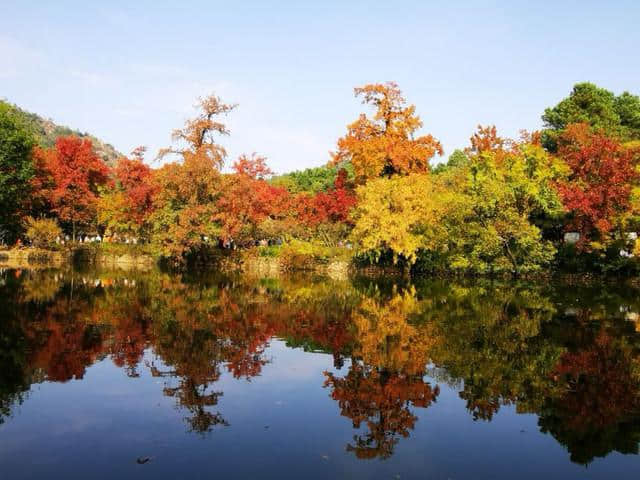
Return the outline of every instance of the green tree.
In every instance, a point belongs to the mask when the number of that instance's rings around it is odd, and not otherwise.
[[[370,254],[376,261],[385,253],[391,253],[395,262],[399,260],[407,267],[426,254],[440,260],[434,267],[481,273],[506,272],[517,274],[537,269],[551,261],[555,252],[553,245],[542,238],[541,229],[537,224],[541,219],[558,217],[564,211],[554,185],[568,174],[566,165],[546,152],[541,146],[531,143],[516,143],[500,139],[492,129],[483,129],[474,138],[476,147],[456,166],[449,167],[437,175],[413,174],[407,176],[375,179],[358,188],[358,203],[354,213],[355,225],[351,235],[361,252]],[[491,141],[485,141],[485,134],[491,135]]]
[[[480,273],[506,271],[516,274],[537,269],[551,261],[555,252],[553,245],[542,238],[541,230],[533,221],[548,217],[556,217],[562,214],[562,204],[554,187],[555,183],[566,176],[567,168],[564,163],[548,154],[540,146],[523,142],[505,150],[501,147],[491,150],[484,150],[470,156],[468,164],[451,170],[449,175],[439,176],[449,190],[456,192],[445,219],[447,234],[445,250],[449,255],[450,268],[475,271]]]
[[[618,137],[623,141],[628,141],[640,138],[640,97],[625,92],[618,96],[612,92],[588,82],[576,84],[568,97],[560,101],[556,106],[546,109],[542,116],[546,129],[543,133],[543,145],[554,152],[557,147],[557,137],[570,123],[587,123],[597,130],[603,130],[606,134]]]
[[[32,135],[28,129],[5,103],[0,103],[0,244],[4,241],[13,242],[20,231],[20,213],[24,206],[25,200],[29,198],[31,183],[34,172],[31,155],[34,142]]]
[[[285,174],[273,177],[270,182],[275,186],[285,187],[289,192],[294,193],[308,192],[311,193],[325,192],[333,188],[339,171],[344,167],[347,171],[350,179],[352,180],[354,175],[352,165],[346,161],[344,164],[333,166],[324,166],[312,168],[308,168],[300,171],[295,171]]]
[[[433,169],[433,174],[438,174],[443,172],[450,168],[460,167],[468,162],[468,157],[466,153],[459,149],[455,149],[452,153],[448,158],[447,162],[442,162],[438,164]]]

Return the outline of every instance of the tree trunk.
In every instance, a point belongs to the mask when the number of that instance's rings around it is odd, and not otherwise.
[[[512,264],[513,268],[513,276],[515,277],[519,277],[519,270],[517,262],[508,245],[508,243],[505,243],[505,250],[508,257]]]
[[[411,268],[411,263],[407,260],[406,259],[403,263],[403,273],[404,277],[408,279],[410,278]]]

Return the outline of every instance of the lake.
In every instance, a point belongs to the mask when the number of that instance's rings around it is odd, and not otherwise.
[[[87,270],[7,270],[0,270],[0,466],[3,478],[136,479],[256,478],[455,479],[637,479],[640,475],[640,288],[626,281],[530,282],[423,280],[412,283],[364,278],[334,280],[310,275],[263,278],[209,273],[181,275],[158,271],[138,272]]]

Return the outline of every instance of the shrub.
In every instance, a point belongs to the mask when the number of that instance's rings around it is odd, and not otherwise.
[[[268,246],[258,246],[258,255],[261,257],[271,258],[275,258],[279,256],[282,249],[281,245],[272,245]]]
[[[330,259],[336,256],[336,252],[331,248],[314,242],[310,242],[293,239],[282,247],[280,255],[282,267],[286,270],[311,270],[320,265],[325,265],[329,263]]]
[[[45,218],[39,219],[35,219],[31,217],[26,217],[26,238],[28,239],[32,246],[39,248],[50,248],[56,245],[56,239],[62,236],[62,231],[55,219],[49,219]]]

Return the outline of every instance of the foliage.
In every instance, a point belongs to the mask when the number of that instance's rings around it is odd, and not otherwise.
[[[213,256],[217,249],[249,248],[268,243],[286,243],[280,252],[288,269],[298,261],[306,268],[325,261],[335,253],[371,262],[396,264],[424,272],[445,271],[486,274],[532,272],[548,265],[628,274],[640,270],[634,234],[640,227],[640,98],[625,92],[619,96],[590,84],[577,84],[569,97],[544,113],[545,132],[523,133],[519,141],[500,137],[495,126],[479,126],[466,149],[453,151],[447,162],[430,169],[430,162],[443,148],[432,135],[421,135],[422,121],[394,82],[356,87],[355,94],[374,110],[349,125],[328,165],[273,177],[264,157],[257,154],[238,156],[230,171],[224,170],[227,152],[219,139],[230,134],[223,118],[236,108],[213,95],[199,100],[197,115],[173,132],[173,146],[161,150],[158,156],[168,162],[155,169],[145,163],[141,147],[109,168],[99,157],[90,141],[72,136],[58,138],[54,149],[30,148],[34,141],[12,108],[0,108],[0,203],[1,238],[15,237],[25,216],[55,218],[65,232],[103,233],[110,240],[134,239],[151,245],[153,252],[178,264]],[[563,244],[564,232],[577,231],[582,237],[575,247]]]
[[[639,175],[635,168],[634,151],[624,147],[617,141],[591,129],[586,123],[569,125],[558,139],[558,153],[570,167],[571,172],[567,180],[559,184],[559,191],[566,209],[571,213],[567,228],[581,233],[579,245],[583,249],[591,247],[590,242],[609,243],[612,230],[619,225],[623,216],[630,209],[632,187],[638,184]]]
[[[415,106],[407,105],[397,85],[392,82],[384,84],[371,84],[355,89],[355,96],[363,96],[363,103],[372,105],[376,110],[372,118],[362,113],[359,118],[347,127],[347,134],[338,140],[337,151],[333,156],[333,163],[350,162],[353,166],[356,179],[359,183],[382,175],[389,176],[395,174],[424,173],[429,171],[429,161],[437,154],[443,155],[442,145],[432,136],[426,135],[415,137],[415,133],[422,127],[422,121],[415,113]]]
[[[348,179],[348,174],[345,169],[341,169],[336,177],[332,188],[325,192],[318,192],[312,195],[304,193],[296,195],[292,200],[295,206],[296,222],[305,228],[308,234],[321,240],[327,245],[334,246],[345,239],[351,225],[350,213],[356,202],[356,196]]]
[[[446,217],[447,243],[446,249],[449,253],[451,268],[482,273],[506,271],[516,274],[537,269],[551,261],[555,252],[553,245],[548,241],[542,239],[540,228],[534,224],[534,220],[543,217],[557,218],[562,212],[562,205],[553,185],[567,175],[566,165],[535,144],[510,142],[513,146],[505,149],[506,142],[493,135],[493,140],[483,145],[477,137],[468,164],[453,170],[441,178],[449,190],[457,192],[449,203],[451,214]]]
[[[283,175],[274,176],[270,181],[273,185],[285,187],[290,193],[295,194],[304,192],[312,194],[329,191],[334,185],[339,172],[343,169],[347,170],[349,180],[353,180],[354,176],[352,164],[348,163],[342,165],[326,166],[312,168],[308,168],[304,170],[291,172]]]
[[[105,235],[117,234],[119,235],[148,236],[148,219],[154,208],[153,203],[154,196],[158,188],[152,181],[152,169],[143,162],[144,147],[140,147],[132,153],[133,158],[120,157],[114,169],[115,180],[111,186],[103,191],[100,197],[98,205],[98,220],[105,228]]]
[[[526,143],[517,144],[505,150],[506,143],[489,130],[492,140],[484,143],[482,130],[466,160],[456,167],[449,167],[436,176],[418,175],[372,180],[358,190],[358,204],[354,216],[356,222],[352,235],[362,251],[369,252],[379,258],[384,251],[391,250],[396,261],[400,258],[409,264],[415,263],[419,254],[437,253],[449,269],[484,273],[505,271],[515,273],[538,269],[552,259],[555,250],[549,242],[542,239],[540,230],[532,221],[545,216],[556,217],[562,212],[562,205],[553,185],[566,174],[566,167],[561,162],[547,154],[540,146]]]
[[[6,103],[0,102],[0,234],[6,237],[0,239],[0,243],[13,242],[20,229],[20,216],[25,210],[25,203],[31,191],[31,180],[34,174],[34,170],[31,159],[31,151],[34,141],[26,126],[13,112]]]
[[[284,219],[289,210],[290,199],[287,191],[282,187],[276,187],[267,182],[265,177],[271,174],[264,157],[254,154],[250,156],[243,155],[233,164],[235,174],[224,176],[221,186],[221,194],[217,203],[218,213],[215,218],[221,224],[221,238],[226,241],[234,240],[238,245],[249,244],[264,235],[269,237],[277,232],[271,231],[265,232],[259,230],[263,222],[268,219],[273,222]]]
[[[409,263],[415,262],[418,251],[422,249],[437,249],[437,239],[446,235],[441,230],[441,222],[444,212],[443,192],[439,191],[429,175],[423,174],[374,179],[357,188],[358,202],[353,215],[355,222],[351,237],[358,247],[358,252],[366,252],[378,260],[383,252],[390,250],[393,254],[394,263],[400,259]]]
[[[196,117],[187,121],[184,128],[173,130],[172,138],[176,146],[162,149],[159,154],[160,158],[172,155],[177,155],[179,159],[186,163],[193,160],[197,163],[208,164],[211,168],[220,169],[223,165],[227,155],[226,150],[216,142],[216,135],[226,136],[230,133],[225,124],[219,121],[219,117],[225,116],[236,108],[236,104],[225,104],[218,96],[212,95],[199,99],[198,104],[199,112]]]
[[[434,174],[441,173],[445,171],[449,168],[461,167],[468,162],[468,157],[466,153],[460,149],[456,149],[448,158],[446,163],[442,162],[437,164],[432,170]]]
[[[345,254],[343,249],[328,247],[316,241],[305,241],[296,239],[292,239],[284,244],[280,250],[279,257],[281,266],[285,270],[312,270],[319,265],[327,265],[332,258],[339,258]]]
[[[614,95],[611,91],[598,87],[591,83],[586,82],[576,84],[568,97],[559,102],[556,106],[546,109],[542,117],[546,128],[543,138],[545,146],[554,151],[557,147],[558,135],[571,124],[578,123],[586,123],[597,131],[602,131],[607,135],[618,137],[623,140],[640,139],[640,97],[624,92],[618,96]]]
[[[62,237],[62,231],[56,220],[47,218],[35,219],[32,217],[27,217],[25,221],[26,227],[26,237],[34,247],[41,248],[51,248],[55,246],[57,241]]]
[[[186,122],[185,127],[174,131],[173,138],[177,145],[172,148],[163,149],[159,156],[177,155],[180,161],[166,164],[154,173],[154,182],[158,192],[154,199],[154,211],[150,218],[152,229],[152,240],[161,254],[178,262],[184,261],[189,254],[197,253],[210,241],[215,241],[220,233],[220,226],[214,221],[218,211],[216,204],[221,188],[221,175],[219,170],[222,166],[226,157],[226,150],[216,142],[215,135],[228,135],[229,131],[225,125],[219,121],[219,117],[227,114],[234,109],[235,105],[224,104],[218,97],[211,96],[200,100],[199,107],[200,111],[197,117]]]
[[[282,246],[278,245],[268,245],[264,246],[258,246],[258,254],[260,257],[271,258],[276,258],[280,256],[282,248]]]
[[[195,253],[206,244],[208,239],[215,241],[220,233],[220,226],[213,221],[218,212],[216,206],[220,185],[220,173],[208,161],[194,158],[183,164],[175,163],[165,165],[155,172],[153,181],[159,191],[154,200],[154,210],[150,217],[152,241],[160,254],[179,262],[183,262],[188,254]]]
[[[47,150],[36,149],[36,155],[41,158],[46,174],[51,178],[51,188],[43,192],[53,211],[61,221],[70,224],[73,237],[75,240],[77,226],[89,226],[95,219],[99,188],[108,182],[109,167],[94,153],[91,141],[69,136],[57,138],[55,148]]]
[[[72,129],[68,127],[59,125],[34,113],[29,112],[7,102],[0,100],[0,110],[7,111],[11,113],[30,133],[35,143],[40,147],[44,149],[53,148],[58,137],[73,136],[87,140],[91,142],[99,157],[109,165],[112,166],[118,158],[122,156],[111,144],[102,141],[96,137],[87,133]]]

